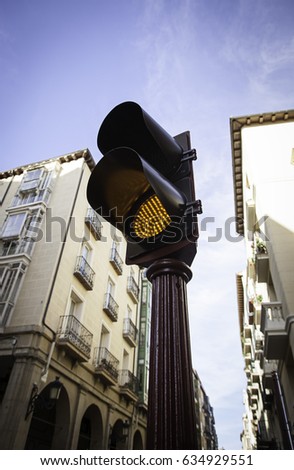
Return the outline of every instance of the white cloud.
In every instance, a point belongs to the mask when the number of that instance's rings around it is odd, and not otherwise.
[[[263,112],[273,108],[284,99],[289,106],[289,99],[285,94],[286,90],[292,91],[294,68],[294,36],[293,29],[288,30],[285,20],[287,15],[283,14],[282,22],[278,25],[283,7],[283,3],[267,2],[267,8],[264,8],[264,1],[246,2],[246,8],[243,2],[238,3],[239,7],[235,15],[224,32],[224,39],[220,54],[228,65],[233,66],[232,73],[238,71],[243,88],[247,87],[247,102],[255,104],[258,111]],[[289,19],[294,13],[293,4],[287,4]],[[267,109],[258,109],[258,108],[266,99]]]

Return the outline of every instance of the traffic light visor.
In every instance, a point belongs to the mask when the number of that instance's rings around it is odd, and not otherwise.
[[[163,176],[169,176],[176,172],[181,162],[183,150],[179,143],[160,126],[141,106],[134,102],[129,101],[120,104],[111,110],[102,123],[98,133],[97,141],[98,147],[103,155],[115,148],[128,147],[135,151],[146,161],[158,170]]]
[[[182,216],[186,206],[186,197],[169,181],[134,151],[129,148],[124,147],[115,149],[107,153],[97,164],[90,177],[87,190],[87,195],[90,205],[105,219],[124,233],[127,237],[142,239],[156,236],[166,229],[174,216]]]

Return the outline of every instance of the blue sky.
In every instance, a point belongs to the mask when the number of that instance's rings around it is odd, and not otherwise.
[[[190,129],[193,147],[197,148],[198,160],[195,164],[196,191],[203,204],[203,211],[198,253],[193,265],[193,277],[188,286],[192,352],[194,365],[198,372],[214,409],[219,445],[229,449],[241,449],[239,435],[242,429],[242,393],[245,383],[238,328],[235,275],[245,264],[243,241],[237,241],[234,226],[230,221],[234,214],[229,118],[235,116],[290,109],[294,107],[294,2],[289,0],[148,0],[0,0],[0,57],[1,79],[0,96],[1,170],[60,155],[88,147],[97,162],[101,156],[96,145],[97,132],[103,119],[115,105],[127,100],[136,101],[173,136]],[[214,239],[217,228],[223,231],[219,242]],[[214,222],[205,225],[205,217],[214,217]]]

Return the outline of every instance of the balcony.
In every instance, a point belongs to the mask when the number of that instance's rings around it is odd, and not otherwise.
[[[29,188],[25,191],[24,188],[15,196],[12,202],[11,207],[18,207],[18,206],[34,204],[41,203],[47,205],[52,191],[52,188],[48,186],[47,188],[40,190]]]
[[[106,313],[113,322],[116,322],[118,318],[118,311],[119,307],[110,293],[106,293],[104,299],[103,311]]]
[[[127,402],[131,401],[133,402],[137,402],[138,398],[138,387],[139,383],[137,378],[128,370],[124,369],[126,370],[120,370],[119,373],[119,378],[120,394]]]
[[[106,386],[111,386],[117,384],[118,378],[118,370],[117,370],[119,362],[109,351],[106,347],[100,347],[95,349],[94,360],[93,362],[95,369],[96,374],[104,384]]]
[[[138,303],[139,297],[139,289],[138,285],[135,280],[133,276],[129,276],[128,278],[127,285],[127,291],[130,296],[135,303]]]
[[[266,282],[268,281],[269,269],[269,257],[267,253],[265,252],[257,252],[256,255],[255,260],[256,270],[257,280],[259,283]]]
[[[270,390],[270,392],[264,392],[262,396],[263,402],[263,406],[265,410],[271,410],[273,405],[274,397],[273,398],[273,394]]]
[[[264,374],[263,375],[263,384],[264,388],[271,389],[273,384],[272,379],[272,373],[277,371],[278,369],[278,360],[266,360],[265,358],[263,365]]]
[[[282,304],[279,302],[271,302],[269,303],[263,303],[261,311],[261,324],[260,326],[261,330],[264,334],[264,353],[265,357],[269,360],[276,359],[282,359],[285,353],[286,348],[287,344],[287,333],[285,329],[285,321],[282,314]]]
[[[110,257],[110,262],[114,268],[117,273],[117,274],[121,275],[122,274],[123,266],[123,261],[115,247],[114,246],[111,250]]]
[[[250,338],[245,338],[244,342],[243,343],[243,353],[244,355],[249,354],[251,355],[252,349],[252,343]]]
[[[97,214],[92,208],[88,208],[87,214],[85,218],[85,223],[96,240],[100,240],[102,235],[102,225],[100,220]]]
[[[31,256],[34,245],[34,240],[29,238],[18,238],[20,239],[4,240],[2,246],[2,250],[0,256],[5,256],[22,255],[26,255]]]
[[[87,290],[92,290],[93,288],[95,272],[94,271],[86,260],[83,256],[78,256],[77,259],[75,268],[74,273],[75,276]]]
[[[245,368],[251,367],[252,365],[253,358],[252,355],[251,351],[244,354]]]
[[[245,339],[250,338],[251,338],[252,331],[252,327],[249,325],[244,325],[243,334],[243,335]]]
[[[257,382],[253,383],[248,387],[249,391],[250,392],[252,396],[258,396],[260,392],[259,383],[255,383]]]
[[[82,324],[75,316],[71,315],[65,315],[60,317],[59,326],[57,332],[57,343],[66,349],[70,355],[76,359],[80,362],[86,362],[90,357],[92,341],[93,337],[92,333],[88,330]]]
[[[261,361],[263,357],[264,349],[264,344],[263,346],[264,341],[263,338],[263,334],[257,329],[255,329],[255,333],[253,339],[253,353],[255,360],[257,360]]]
[[[135,325],[130,318],[126,318],[124,319],[123,328],[123,336],[124,338],[128,343],[131,347],[136,347],[137,344],[138,330]]]

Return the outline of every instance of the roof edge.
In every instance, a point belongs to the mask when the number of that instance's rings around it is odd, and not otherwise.
[[[89,149],[85,147],[85,149],[78,150],[76,151],[55,157],[24,165],[8,170],[0,172],[0,179],[4,179],[13,176],[21,174],[28,169],[32,169],[41,165],[49,163],[53,161],[58,161],[62,163],[68,162],[73,160],[77,160],[80,158],[84,158],[87,164],[91,171],[93,170],[96,164],[92,155]]]

